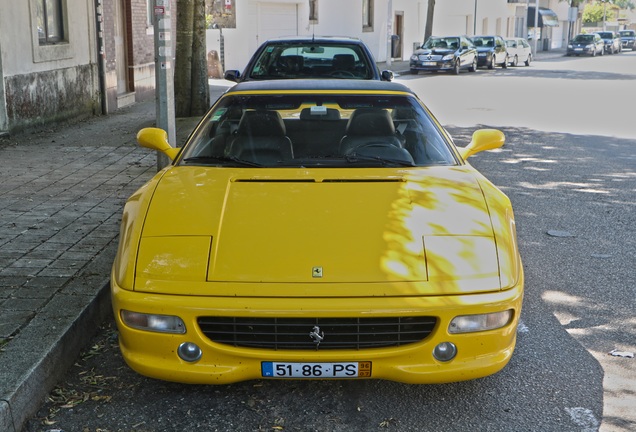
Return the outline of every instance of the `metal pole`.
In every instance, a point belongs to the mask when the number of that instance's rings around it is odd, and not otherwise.
[[[473,35],[475,35],[477,34],[476,29],[477,16],[478,0],[475,0],[474,3],[474,16]]]
[[[534,29],[533,46],[534,44],[534,53],[536,56],[537,52],[537,43],[538,45],[537,29],[539,28],[538,24],[539,10],[539,0],[536,0],[535,5]]]
[[[607,0],[604,0],[603,3],[603,31],[606,31],[606,10]]]
[[[155,0],[154,5],[154,36],[155,58],[156,106],[156,126],[166,131],[168,135],[168,142],[175,147],[176,143],[175,118],[174,93],[174,84],[172,64],[172,44],[171,42],[172,34],[171,11],[170,0]],[[167,157],[161,153],[157,153],[157,169],[160,170],[169,164]]]
[[[526,0],[526,4],[525,19],[524,26],[525,34],[522,36],[527,39],[528,37],[529,28],[528,23],[529,8],[530,0]]]
[[[388,0],[387,23],[387,45],[386,64],[389,69],[392,64],[392,20],[393,16],[392,0]]]

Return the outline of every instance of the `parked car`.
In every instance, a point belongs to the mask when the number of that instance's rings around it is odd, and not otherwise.
[[[604,31],[596,33],[600,36],[604,43],[604,47],[605,53],[614,54],[618,53],[622,51],[622,47],[621,40],[619,35],[613,31]]]
[[[257,50],[251,58],[243,72],[236,70],[229,70],[224,73],[225,79],[236,82],[257,80],[312,78],[341,78],[392,81],[393,73],[387,70],[380,72],[374,57],[364,42],[357,38],[349,37],[299,37],[284,37],[267,40]]]
[[[477,68],[477,52],[471,40],[465,36],[431,36],[419,49],[415,50],[409,61],[410,72],[415,75],[420,71],[438,72],[439,71],[449,71],[456,75],[462,70],[465,69],[471,72],[475,72]]]
[[[622,49],[627,49],[634,50],[634,48],[636,41],[636,32],[633,30],[622,30],[618,32],[621,39],[622,47]]]
[[[583,55],[588,55],[595,56],[598,54],[603,55],[605,50],[604,48],[605,44],[599,35],[595,33],[590,34],[577,34],[568,44],[566,54],[567,56],[576,55],[576,56]]]
[[[508,55],[504,39],[500,36],[474,36],[470,38],[475,46],[478,54],[478,58],[477,67],[487,67],[488,69],[492,69],[496,66],[500,66],[503,68],[507,68],[508,64]]]
[[[523,297],[524,277],[510,200],[465,160],[473,154],[503,146],[505,137],[498,129],[476,130],[469,145],[459,148],[412,90],[400,83],[365,80],[274,80],[242,82],[226,91],[208,111],[181,149],[170,146],[163,129],[143,128],[136,137],[142,146],[162,152],[173,161],[129,198],[123,211],[120,241],[111,272],[112,303],[123,358],[135,370],[146,376],[177,382],[218,384],[257,379],[383,379],[411,383],[437,383],[479,378],[502,370],[513,354]]]
[[[532,59],[532,52],[531,47],[526,39],[520,38],[510,38],[505,40],[509,63],[513,66],[518,66],[519,61],[523,61],[526,66],[530,66]]]

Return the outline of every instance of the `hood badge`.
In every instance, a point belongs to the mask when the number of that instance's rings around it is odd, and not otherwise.
[[[319,326],[314,326],[312,330],[309,334],[310,338],[312,339],[316,346],[317,347],[321,342],[324,338],[324,332],[322,331],[321,330]]]
[[[322,278],[323,276],[323,270],[322,266],[317,266],[312,268],[312,277],[315,278]]]

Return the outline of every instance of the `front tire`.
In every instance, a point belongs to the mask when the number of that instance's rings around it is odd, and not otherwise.
[[[525,66],[530,66],[531,61],[532,59],[532,55],[530,54],[528,54],[528,56],[525,62],[524,61]],[[568,55],[569,57],[569,54]]]
[[[489,64],[488,62],[487,68],[491,70],[494,69],[495,65],[495,61],[494,54],[490,59]]]
[[[470,72],[476,72],[477,68],[477,59],[475,56],[471,65],[468,70]]]
[[[460,59],[456,59],[456,61],[455,61],[452,73],[455,75],[459,75],[460,71]]]
[[[516,54],[513,59],[512,64],[513,67],[517,67],[518,65],[518,57]]]
[[[509,60],[507,54],[504,59],[504,61],[501,66],[503,69],[507,69],[508,68],[508,64]]]

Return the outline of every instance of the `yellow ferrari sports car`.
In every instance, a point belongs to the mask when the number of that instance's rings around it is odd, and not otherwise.
[[[228,90],[207,112],[182,148],[172,148],[163,129],[145,128],[137,134],[139,145],[165,153],[173,161],[130,197],[123,211],[120,241],[111,276],[112,301],[124,360],[138,373],[159,379],[186,383],[219,384],[258,379],[382,379],[410,383],[440,383],[473,379],[493,374],[506,366],[513,353],[523,296],[523,270],[517,244],[513,211],[509,199],[465,160],[475,153],[503,146],[504,134],[494,129],[476,130],[469,145],[459,148],[413,91],[398,83],[349,80],[282,80],[241,83]]]

